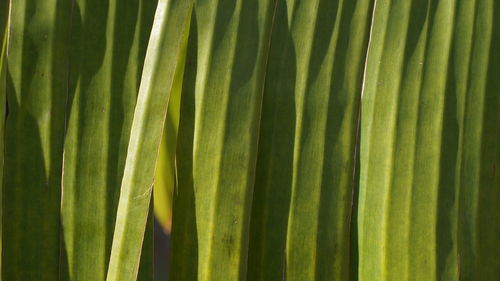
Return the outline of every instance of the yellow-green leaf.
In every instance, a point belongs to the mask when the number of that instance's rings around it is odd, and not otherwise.
[[[362,105],[360,200],[359,217],[359,280],[497,280],[499,275],[500,244],[497,201],[500,195],[499,178],[495,171],[500,159],[499,146],[500,140],[499,129],[500,87],[498,82],[500,59],[495,49],[500,45],[499,16],[500,6],[492,0],[462,1],[455,0],[425,1],[376,1]]]

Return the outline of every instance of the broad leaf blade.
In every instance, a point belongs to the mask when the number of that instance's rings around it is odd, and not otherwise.
[[[192,7],[192,2],[183,0],[160,0],[155,15],[155,19],[147,52],[140,86],[138,99],[134,114],[128,150],[122,182],[108,273],[106,281],[131,281],[137,278],[141,250],[148,213],[154,176],[154,172],[166,114],[169,97],[171,92],[175,73],[179,63],[179,58],[184,35],[187,29]]]
[[[171,280],[245,280],[250,209],[254,180],[257,143],[262,95],[273,15],[276,2],[272,0],[246,1],[217,0],[213,1],[200,0],[196,2],[191,28],[182,98],[180,127],[177,153],[178,161],[178,185],[174,200],[172,267]]]

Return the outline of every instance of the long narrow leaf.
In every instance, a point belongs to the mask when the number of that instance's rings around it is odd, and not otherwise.
[[[150,202],[155,166],[167,109],[168,102],[172,87],[175,73],[178,68],[183,39],[188,25],[193,2],[184,0],[160,0],[156,12],[155,19],[149,43],[142,76],[137,104],[135,109],[121,189],[111,255],[107,277],[106,281],[132,281],[137,279],[139,260]]]

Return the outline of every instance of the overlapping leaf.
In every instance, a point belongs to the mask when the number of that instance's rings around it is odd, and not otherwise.
[[[15,0],[0,3],[0,116],[4,116],[5,94],[9,104],[4,137],[1,121],[0,135],[5,142],[2,194],[2,280],[67,280],[124,281],[151,280],[152,237],[146,225],[152,228],[150,195],[161,136],[165,133],[156,179],[157,214],[168,229],[168,188],[174,188],[172,279],[177,280],[459,280],[490,281],[500,277],[500,172],[500,79],[500,5],[493,0],[377,0],[335,1],[261,0],[160,0],[150,39],[149,35],[157,1],[80,0]],[[352,233],[353,182],[357,119],[362,94],[361,148],[357,231]],[[8,3],[12,2],[8,57],[4,57],[7,34]],[[359,253],[351,244],[350,238],[359,239]],[[163,128],[170,95],[168,124]]]

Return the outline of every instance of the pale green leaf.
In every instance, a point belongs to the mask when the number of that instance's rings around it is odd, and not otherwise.
[[[131,281],[137,278],[142,243],[145,230],[154,178],[154,172],[166,114],[169,97],[172,89],[175,72],[179,65],[179,59],[192,8],[192,2],[184,0],[159,0],[156,12],[143,70],[137,103],[134,113],[123,177],[121,184],[121,190],[113,239],[111,256],[106,281]]]

